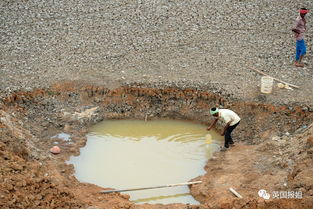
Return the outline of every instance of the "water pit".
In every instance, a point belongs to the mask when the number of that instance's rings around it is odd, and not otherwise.
[[[102,187],[120,189],[154,186],[177,183],[186,182],[205,173],[204,168],[206,162],[219,147],[222,137],[214,131],[207,132],[206,126],[199,124],[185,121],[165,120],[144,121],[136,120],[112,120],[102,122],[92,127],[87,137],[88,138],[86,146],[81,149],[80,156],[71,158],[69,162],[74,164],[76,178],[81,181],[95,184]],[[200,204],[190,194],[187,186],[128,192],[130,200],[136,203],[161,203],[165,204],[172,203],[179,203]],[[208,140],[208,134],[212,136],[212,140]]]
[[[7,192],[1,194],[0,206],[18,208],[36,207],[41,208],[85,208],[154,209],[166,208],[183,209],[235,207],[246,208],[266,208],[270,204],[275,208],[311,208],[313,190],[311,186],[312,160],[312,138],[308,138],[313,132],[311,109],[300,106],[287,106],[238,101],[229,101],[219,96],[202,90],[172,88],[161,88],[123,87],[111,90],[100,86],[77,86],[68,84],[52,89],[15,93],[5,99],[0,113],[1,151],[1,179],[5,180],[2,185]],[[147,126],[151,125],[161,118],[192,121],[207,125],[212,118],[208,113],[211,106],[222,106],[233,110],[244,119],[233,135],[236,145],[226,152],[215,153],[216,160],[211,160],[205,163],[211,156],[211,151],[205,151],[206,127],[198,124],[200,132],[192,131],[185,127],[178,129],[179,136],[176,131],[162,135],[157,135],[159,130],[170,129],[165,120],[151,133],[146,133]],[[126,189],[136,187],[145,187],[186,182],[191,180],[204,182],[192,186],[189,191],[187,187],[174,187],[179,191],[172,191],[168,188],[143,191],[155,193],[145,195],[138,192],[129,192],[131,202],[125,194],[100,194],[102,188]],[[272,199],[265,202],[259,201],[258,190],[303,192],[303,199]],[[53,155],[48,151],[56,144],[62,149],[60,155]],[[186,203],[197,204],[193,197],[200,202],[201,206],[181,204],[160,205],[155,203]],[[231,186],[245,198],[238,200],[229,190]],[[128,122],[128,131],[115,132],[124,128],[116,122]],[[86,174],[98,174],[104,182],[95,181]],[[157,151],[162,152],[151,157],[161,162],[152,162],[147,155]],[[144,123],[143,128],[134,128],[136,122]],[[214,139],[212,145],[213,150],[221,141]],[[158,176],[151,176],[157,172],[153,168],[162,168]],[[121,119],[137,118],[142,121],[125,121]],[[91,158],[91,163],[84,163],[83,158]],[[99,171],[89,166],[95,163]],[[224,124],[218,124],[217,128],[221,130]],[[124,179],[130,175],[134,180]],[[113,166],[121,169],[114,172]],[[93,125],[105,120],[104,124]],[[76,166],[68,165],[68,160]],[[177,158],[185,155],[187,159]],[[103,135],[112,139],[103,139]],[[139,171],[139,165],[145,168]],[[140,132],[134,134],[129,130]],[[134,149],[142,147],[143,151]],[[133,158],[139,155],[139,160]],[[128,184],[120,185],[123,181]],[[147,202],[153,204],[139,204]],[[170,175],[169,179],[163,178]]]

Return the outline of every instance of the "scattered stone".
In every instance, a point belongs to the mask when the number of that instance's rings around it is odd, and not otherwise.
[[[305,125],[302,125],[301,128],[303,129],[305,129],[309,126]]]
[[[57,146],[53,146],[50,150],[51,153],[55,154],[59,154],[61,151],[61,149]]]
[[[308,107],[302,107],[302,111],[306,112],[310,110],[309,109]]]
[[[312,159],[313,155],[313,148],[311,148],[307,150],[307,154],[311,156]]]
[[[283,83],[279,83],[278,82],[277,87],[281,89],[285,88],[285,85]]]
[[[72,127],[68,124],[65,124],[64,128],[64,132],[70,132],[71,128]]]
[[[75,112],[73,115],[73,117],[77,119],[87,118],[91,118],[91,116],[95,115],[98,108],[99,107],[95,107],[94,108],[86,109],[85,111],[78,113],[79,112]]]
[[[272,140],[275,141],[279,141],[280,139],[280,137],[279,136],[276,136],[272,137]]]
[[[313,148],[313,136],[310,136],[307,140],[306,145],[307,149],[309,149]]]

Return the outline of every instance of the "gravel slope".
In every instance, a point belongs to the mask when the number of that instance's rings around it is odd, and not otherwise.
[[[227,0],[223,1],[213,0],[168,1],[158,0],[136,1],[102,0],[36,1],[1,0],[0,5],[0,88],[2,94],[17,90],[49,86],[57,81],[75,80],[113,86],[136,82],[153,86],[176,85],[183,87],[199,87],[237,99],[285,104],[289,103],[303,103],[311,106],[313,102],[313,86],[312,77],[313,73],[312,50],[312,14],[307,15],[307,29],[306,37],[308,53],[305,59],[306,68],[296,68],[291,65],[291,57],[294,53],[294,41],[290,28],[297,15],[298,7],[313,8],[313,2],[309,0],[279,0],[275,1],[265,0]],[[259,93],[260,76],[247,67],[253,66],[275,77],[300,86],[299,90],[274,89],[274,93],[266,96]]]

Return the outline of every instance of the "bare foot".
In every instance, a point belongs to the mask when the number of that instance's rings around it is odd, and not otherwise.
[[[304,67],[304,64],[297,62],[296,62],[293,64],[297,67]]]

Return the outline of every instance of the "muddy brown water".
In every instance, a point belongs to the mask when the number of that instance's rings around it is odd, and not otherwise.
[[[74,165],[76,178],[82,182],[92,183],[107,188],[123,189],[154,186],[187,182],[196,177],[205,174],[204,168],[206,161],[212,157],[212,153],[218,150],[221,143],[222,137],[214,131],[207,132],[205,125],[186,121],[168,120],[143,121],[137,120],[111,120],[102,122],[92,127],[89,132],[86,146],[81,148],[79,156],[71,158],[69,162]],[[125,192],[130,195],[130,200],[138,204],[145,203],[161,203],[165,204],[174,203],[179,203],[200,204],[190,194],[187,186],[176,187],[148,190]]]

